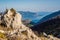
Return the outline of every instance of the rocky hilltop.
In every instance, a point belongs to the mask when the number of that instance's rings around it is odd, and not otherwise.
[[[0,34],[2,34],[0,35],[0,40],[42,40],[39,37],[35,35],[34,32],[32,32],[32,30],[24,25],[23,25],[23,23],[22,23],[22,17],[20,13],[16,12],[16,10],[14,10],[12,7],[11,9],[8,10],[7,8],[6,11],[4,12],[4,14],[0,14]],[[2,36],[2,37],[1,36]]]

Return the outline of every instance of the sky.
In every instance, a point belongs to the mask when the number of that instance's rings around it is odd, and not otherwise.
[[[60,0],[0,0],[0,11],[4,11],[7,7],[7,9],[13,8],[17,10],[18,11],[32,11],[36,12],[43,11],[47,11],[45,12],[50,11],[48,12],[60,10]]]

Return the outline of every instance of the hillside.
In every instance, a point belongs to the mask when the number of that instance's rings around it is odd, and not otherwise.
[[[16,9],[15,11],[12,7],[11,9],[8,10],[7,8],[6,10],[3,15],[2,13],[0,16],[0,40],[42,40],[36,35],[35,35],[33,31],[29,28],[25,26],[22,22],[22,15],[20,13],[16,12]]]
[[[55,17],[59,15],[60,15],[60,9],[59,11],[51,13],[51,14],[45,16],[39,20],[39,23],[42,23]]]
[[[56,12],[55,12],[51,14],[46,16],[41,20],[38,22],[39,23],[34,26],[30,28],[34,31],[37,31],[38,33],[39,34],[44,32],[48,35],[52,35],[56,37],[60,38],[60,11]],[[42,22],[42,23],[41,24],[41,22]]]

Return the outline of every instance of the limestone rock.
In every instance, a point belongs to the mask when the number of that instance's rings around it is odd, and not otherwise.
[[[22,18],[21,14],[17,12],[12,8],[13,9],[6,10],[6,11],[1,17],[0,22],[1,20],[0,25],[4,25],[4,27],[13,29],[14,30],[4,31],[6,30],[1,30],[3,34],[4,33],[5,33],[7,37],[7,40],[42,40],[37,36],[36,36],[32,30],[24,25],[23,24],[21,20],[22,20]]]
[[[8,27],[17,28],[21,26],[22,22],[21,21],[21,17],[20,13],[17,13],[13,8],[9,10],[3,15],[2,24],[4,24]]]

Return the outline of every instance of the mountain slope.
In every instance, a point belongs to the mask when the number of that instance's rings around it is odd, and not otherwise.
[[[34,20],[38,20],[43,16],[50,14],[50,12],[35,12],[23,11],[17,11],[22,14],[24,20],[25,19],[29,19]],[[39,19],[39,17],[40,17],[40,18]]]
[[[36,31],[40,34],[42,32],[44,32],[48,34],[49,36],[51,34],[55,36],[60,37],[59,34],[60,36],[60,30],[59,32],[60,28],[60,11],[56,12],[54,12],[54,13],[49,15],[43,18],[45,19],[43,21],[39,21],[38,24],[30,28],[34,31]],[[49,18],[50,18],[50,19],[49,20]]]
[[[60,15],[60,11],[59,11],[52,13],[48,15],[47,15],[41,19],[40,18],[39,23],[42,23],[48,20],[49,20],[54,17],[58,15]]]
[[[8,9],[3,13],[5,14],[0,15],[1,16],[0,19],[1,23],[0,21],[0,39],[3,40],[42,40],[37,36],[36,36],[32,30],[24,25],[23,25],[22,21],[22,17],[20,13],[16,12],[16,9],[15,11],[12,7],[11,9],[8,10]]]

